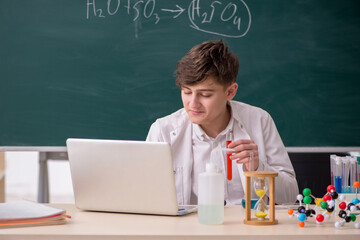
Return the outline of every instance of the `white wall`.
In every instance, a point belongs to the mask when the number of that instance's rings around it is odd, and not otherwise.
[[[6,152],[5,155],[6,166],[5,185],[6,202],[17,199],[26,199],[34,201],[37,201],[38,179],[39,168],[38,161],[39,152]],[[69,164],[68,161],[61,161],[49,160],[48,164],[50,203],[74,203],[74,199],[73,195]]]

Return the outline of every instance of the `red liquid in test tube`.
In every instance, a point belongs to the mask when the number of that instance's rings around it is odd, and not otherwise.
[[[230,156],[233,154],[229,153],[231,154],[227,154],[227,178],[228,180],[232,180],[232,159],[231,161]],[[226,146],[227,148],[229,144],[232,143],[233,138],[232,133],[231,131],[229,134],[228,140],[226,142]]]

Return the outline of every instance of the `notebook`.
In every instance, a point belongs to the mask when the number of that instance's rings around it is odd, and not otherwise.
[[[196,211],[196,206],[178,206],[176,194],[174,175],[170,145],[166,143],[135,141],[88,139],[78,139],[70,138],[66,141],[69,160],[76,206],[81,209],[86,210],[131,213],[168,215],[182,215]]]
[[[70,218],[70,216],[66,215],[66,210],[60,209],[47,205],[25,200],[16,200],[11,202],[1,203],[0,206],[0,228],[19,227],[38,226],[45,225],[66,224],[66,218]]]

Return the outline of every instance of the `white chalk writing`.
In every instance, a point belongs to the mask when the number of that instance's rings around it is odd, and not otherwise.
[[[249,8],[244,0],[216,0],[212,1],[200,0],[192,0],[185,7],[180,4],[176,4],[173,8],[170,7],[158,9],[156,4],[159,0],[87,0],[86,3],[86,19],[101,18],[105,18],[121,14],[121,6],[126,9],[126,14],[130,16],[132,21],[137,22],[144,17],[148,21],[152,21],[156,24],[161,23],[161,19],[171,17],[176,20],[187,10],[187,18],[190,22],[190,27],[198,31],[220,36],[232,38],[239,38],[245,36],[249,31],[251,24],[251,14]],[[124,2],[123,7],[121,4]]]

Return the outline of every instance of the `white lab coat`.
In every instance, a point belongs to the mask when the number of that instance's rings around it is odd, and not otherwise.
[[[236,129],[240,129],[248,133],[249,139],[253,140],[258,146],[259,158],[259,164],[258,171],[274,171],[279,173],[275,180],[275,202],[279,204],[284,203],[294,203],[299,192],[294,170],[288,155],[274,123],[270,115],[265,111],[259,108],[243,103],[235,101],[229,101],[231,107],[233,116],[240,125],[240,128],[234,128],[234,140],[239,140],[238,136],[244,136],[243,132],[239,133]],[[174,113],[165,117],[158,119],[151,125],[146,141],[163,142],[168,142],[171,146],[175,176],[178,203],[181,205],[190,204],[192,185],[193,154],[192,147],[192,124],[184,108],[182,108]],[[242,164],[238,164],[238,168],[243,188],[245,190],[245,179]]]

